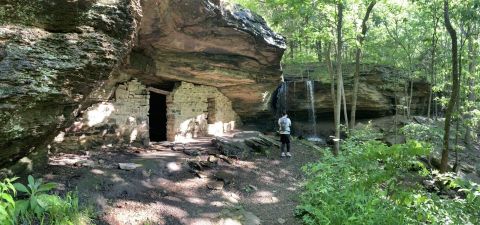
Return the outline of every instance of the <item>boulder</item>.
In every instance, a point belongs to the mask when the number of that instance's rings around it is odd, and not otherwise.
[[[263,113],[270,112],[268,102],[280,79],[281,74],[280,61],[286,48],[285,41],[283,37],[273,32],[267,25],[264,19],[247,9],[221,1],[191,0],[182,0],[178,1],[168,0],[147,0],[142,2],[143,12],[143,18],[140,30],[138,34],[139,44],[131,54],[128,72],[145,83],[160,86],[169,82],[184,81],[196,84],[202,84],[216,87],[232,101],[234,109],[242,119]]]
[[[75,117],[79,117],[84,109],[98,103],[111,99],[114,88],[120,83],[135,79],[147,86],[170,87],[176,82],[183,81],[216,87],[234,101],[233,108],[244,115],[255,115],[268,112],[268,94],[273,92],[281,74],[280,61],[285,49],[285,40],[270,29],[261,17],[241,7],[217,1],[201,0],[148,0],[94,1],[42,0],[36,1],[8,0],[0,5],[0,124],[0,167],[9,166],[28,154],[46,156],[47,146],[59,132],[68,129],[82,129],[73,124]],[[241,90],[245,94],[237,95],[230,90]],[[36,154],[41,149],[46,154]]]
[[[212,142],[216,148],[223,154],[230,157],[243,158],[247,158],[255,153],[265,154],[268,150],[276,147],[277,148],[280,146],[278,141],[274,140],[273,139],[258,132],[245,131],[247,132],[240,132],[233,135],[233,137],[215,137]]]
[[[90,93],[102,85],[130,52],[138,26],[141,11],[138,0],[112,1],[93,1],[41,0],[37,1],[15,0],[8,0],[0,5],[0,121],[0,167],[4,167],[31,153],[44,148],[53,138],[57,131],[69,124],[82,108],[90,102]]]

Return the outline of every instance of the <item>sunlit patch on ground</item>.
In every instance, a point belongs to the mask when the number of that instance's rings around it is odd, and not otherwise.
[[[125,147],[119,148],[114,147],[82,154],[59,154],[51,156],[48,171],[44,177],[46,180],[59,182],[58,191],[69,191],[77,189],[82,202],[92,204],[100,213],[97,219],[98,224],[129,224],[133,225],[154,224],[175,224],[222,225],[239,223],[235,218],[251,217],[252,221],[257,219],[263,224],[277,224],[278,217],[284,219],[287,224],[299,224],[293,214],[303,177],[300,167],[318,157],[312,152],[304,150],[295,154],[294,158],[287,160],[275,157],[280,154],[278,149],[272,149],[272,156],[258,156],[249,160],[232,160],[228,162],[219,159],[218,165],[203,168],[200,175],[192,169],[190,161],[207,160],[210,154],[216,154],[207,137],[190,143],[171,145],[160,143],[154,143],[148,148]],[[141,166],[132,170],[123,170],[119,168],[118,163],[134,163]],[[194,149],[200,152],[201,156],[190,156],[183,153],[185,149]],[[216,182],[223,184],[213,189],[208,185]]]

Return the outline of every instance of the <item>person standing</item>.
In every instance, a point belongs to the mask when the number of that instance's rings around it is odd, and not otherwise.
[[[279,130],[281,143],[281,157],[286,157],[284,156],[290,157],[292,156],[290,152],[290,133],[291,121],[288,117],[287,113],[284,111],[282,115],[284,115],[278,120],[278,124],[280,128]],[[285,151],[285,146],[286,148],[286,154]]]

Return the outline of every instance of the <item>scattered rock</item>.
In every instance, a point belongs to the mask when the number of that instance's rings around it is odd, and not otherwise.
[[[216,165],[216,163],[213,163],[209,161],[201,161],[199,162],[202,167],[211,168],[215,167]]]
[[[187,155],[192,156],[199,156],[200,154],[200,152],[196,150],[188,149],[186,149],[182,151]]]
[[[223,210],[219,220],[216,224],[217,225],[260,225],[261,223],[260,219],[254,214],[252,212],[246,211],[242,208],[239,207],[232,209],[227,209]]]
[[[283,224],[287,221],[286,220],[282,218],[278,218],[278,220],[277,220],[279,224]]]
[[[80,166],[89,167],[93,167],[95,166],[95,162],[91,160],[81,160],[79,161],[75,163],[74,162],[74,166]]]
[[[224,186],[224,183],[220,181],[214,181],[207,183],[207,187],[212,190],[222,190]]]
[[[249,186],[248,184],[248,187],[255,191],[256,191],[259,189],[255,186],[250,184]]]
[[[193,171],[196,176],[200,178],[207,178],[208,176],[208,174],[202,171]]]
[[[142,165],[134,163],[118,163],[120,169],[125,170],[133,170],[137,168],[142,166]]]
[[[226,171],[219,171],[213,175],[218,180],[222,181],[226,184],[227,184],[231,183],[234,179],[235,176],[231,173]]]
[[[202,170],[203,168],[201,164],[197,161],[191,160],[193,161],[188,161],[188,163],[189,167],[195,170]]]
[[[105,162],[105,160],[101,159],[97,161],[101,164],[104,164]]]
[[[223,155],[218,155],[218,159],[219,158],[223,160],[229,164],[233,164],[233,160],[232,160],[229,158]]]
[[[249,157],[254,152],[260,153],[264,153],[268,150],[275,147],[278,148],[280,144],[276,141],[264,135],[259,132],[253,131],[242,131],[244,132],[239,132],[233,135],[233,138],[227,137],[215,137],[212,141],[213,145],[223,154],[230,157],[236,157],[241,159]]]
[[[211,156],[208,156],[207,161],[209,162],[217,164],[216,163],[218,162],[218,158],[213,155],[209,155]]]
[[[173,146],[175,145],[171,142],[167,141],[161,141],[163,142],[159,142],[158,145],[160,145],[160,146],[168,148]]]

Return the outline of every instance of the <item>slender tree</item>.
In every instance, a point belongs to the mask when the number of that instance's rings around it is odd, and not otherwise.
[[[356,48],[355,61],[355,73],[353,89],[352,100],[350,120],[350,129],[354,129],[355,124],[356,120],[356,112],[357,98],[359,82],[360,64],[360,60],[361,54],[362,44],[365,38],[366,33],[368,28],[367,26],[367,22],[372,11],[376,3],[376,0],[372,0],[374,1],[371,1],[367,8],[365,15],[362,21],[361,28],[362,28],[361,33],[362,34],[357,35],[357,38],[358,44]]]
[[[459,84],[458,58],[457,41],[457,36],[456,32],[451,23],[449,15],[449,5],[448,0],[444,0],[444,20],[445,26],[449,34],[451,39],[452,71],[452,90],[450,100],[449,100],[445,115],[445,121],[443,143],[443,148],[441,161],[440,168],[440,172],[445,173],[448,169],[449,148],[450,130],[453,110],[458,100]]]
[[[343,4],[340,0],[337,4],[337,26],[336,30],[337,34],[337,43],[336,66],[337,77],[336,81],[337,85],[336,94],[335,117],[335,130],[334,151],[334,155],[338,155],[339,150],[340,146],[340,116],[341,112],[342,88],[343,84],[342,69],[342,48],[343,44],[342,35],[343,11]]]

